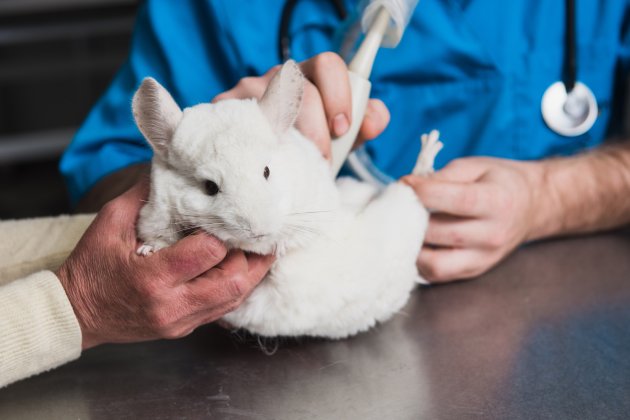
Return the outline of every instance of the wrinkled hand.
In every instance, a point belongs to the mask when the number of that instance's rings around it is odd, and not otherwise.
[[[541,175],[539,166],[535,163],[530,163],[491,158],[464,158],[453,161],[443,169],[426,178],[411,176],[404,177],[403,181],[411,186],[425,206],[432,211],[424,245],[418,259],[418,267],[421,274],[430,282],[442,282],[478,276],[491,268],[521,243],[529,239],[538,216],[538,187]]]
[[[331,136],[337,137],[345,133],[350,126],[352,116],[350,87],[347,68],[345,62],[336,54],[326,51],[298,64],[307,79],[305,87],[302,106],[296,124],[298,129],[308,138],[315,142],[326,158],[331,158]],[[376,137],[384,130],[389,122],[390,114],[383,102],[377,99],[370,99],[366,112],[357,140],[357,145]],[[274,67],[262,76],[258,77],[248,77],[241,79],[235,87],[215,97],[212,102],[233,98],[261,98],[271,79],[279,69],[279,65]]]
[[[147,184],[138,184],[124,194],[105,205],[84,235],[73,252],[56,273],[61,281],[76,314],[82,331],[84,349],[108,342],[133,342],[161,338],[175,338],[185,336],[198,326],[215,320],[234,309],[244,300],[263,277],[272,263],[273,257],[246,255],[241,251],[227,251],[217,239],[204,234],[197,234],[186,237],[173,245],[147,257],[138,256],[135,251],[140,244],[136,238],[135,222],[148,190]]]

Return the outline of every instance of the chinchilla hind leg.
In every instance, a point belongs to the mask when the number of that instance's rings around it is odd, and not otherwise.
[[[434,172],[434,164],[435,158],[439,152],[443,148],[443,144],[439,139],[439,131],[433,130],[428,134],[423,134],[421,137],[421,149],[417,159],[417,161],[412,172],[412,175],[425,176]]]

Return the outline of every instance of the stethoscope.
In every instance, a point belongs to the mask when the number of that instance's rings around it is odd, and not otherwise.
[[[575,0],[566,0],[565,22],[565,41],[564,80],[553,83],[544,93],[541,102],[541,110],[544,121],[550,129],[558,134],[569,137],[582,135],[592,128],[598,116],[598,105],[594,94],[584,83],[577,81],[576,36]]]
[[[569,137],[582,135],[592,128],[598,116],[598,106],[595,96],[588,86],[577,80],[575,0],[565,0],[565,44],[563,80],[554,83],[545,90],[541,102],[541,111],[543,119],[548,127],[557,134]],[[298,0],[287,0],[282,11],[278,40],[278,53],[282,63],[291,57],[289,27],[294,8]],[[345,20],[347,12],[342,0],[331,0],[340,19]]]

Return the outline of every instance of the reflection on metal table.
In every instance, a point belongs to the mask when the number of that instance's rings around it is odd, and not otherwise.
[[[126,345],[108,345],[85,352],[79,361],[0,390],[0,419],[61,418],[99,419],[106,418],[340,419],[528,419],[539,418],[560,419],[629,418],[630,403],[630,234],[621,232],[603,235],[546,242],[524,247],[491,272],[473,281],[415,290],[407,306],[393,319],[369,332],[345,340],[331,341],[311,339],[285,340],[273,356],[264,355],[255,339],[245,338],[213,326],[202,327],[186,339]]]

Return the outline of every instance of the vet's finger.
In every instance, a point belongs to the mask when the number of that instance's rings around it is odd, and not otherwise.
[[[445,167],[431,175],[432,179],[447,181],[469,183],[476,181],[482,177],[487,171],[487,167],[484,162],[484,158],[468,157],[470,158],[462,158],[453,160],[446,165]]]
[[[492,214],[492,200],[491,198],[492,190],[488,185],[479,183],[468,183],[454,182],[416,176],[405,176],[401,180],[412,187],[425,207],[435,212],[441,212],[456,216],[467,217],[482,217]]]
[[[478,247],[484,245],[487,241],[487,224],[477,219],[463,218],[441,213],[433,213],[430,217],[428,228],[424,238],[425,243],[435,246],[463,248],[464,247]]]
[[[441,283],[472,278],[482,274],[485,268],[483,264],[484,259],[480,252],[474,249],[444,248],[433,248],[428,246],[424,246],[419,255],[417,262],[418,269],[421,276],[430,283]]]
[[[389,123],[390,119],[390,114],[388,109],[382,101],[378,99],[369,99],[364,118],[354,146],[355,148],[366,142],[375,138],[383,132]]]
[[[146,257],[142,256],[138,256],[139,259],[149,265],[156,267],[160,271],[166,273],[168,277],[172,279],[174,284],[188,282],[218,265],[223,261],[227,253],[225,245],[215,237],[202,233],[185,236],[174,244]]]
[[[304,93],[302,105],[297,119],[296,126],[299,131],[316,145],[326,159],[330,159],[331,153],[331,138],[327,123],[321,96],[318,90],[312,83],[307,80],[304,86]]]
[[[255,98],[260,99],[263,95],[267,88],[271,79],[281,67],[280,64],[269,69],[264,75],[255,77],[245,77],[239,80],[239,82],[232,88],[215,96],[211,102],[214,103],[228,99],[240,99]]]
[[[332,136],[337,137],[343,135],[349,129],[352,119],[352,110],[350,85],[347,67],[342,58],[337,54],[330,52],[326,52],[317,55],[312,58],[301,63],[300,66],[305,76],[315,85],[319,92],[321,97],[327,121],[327,125]]]

